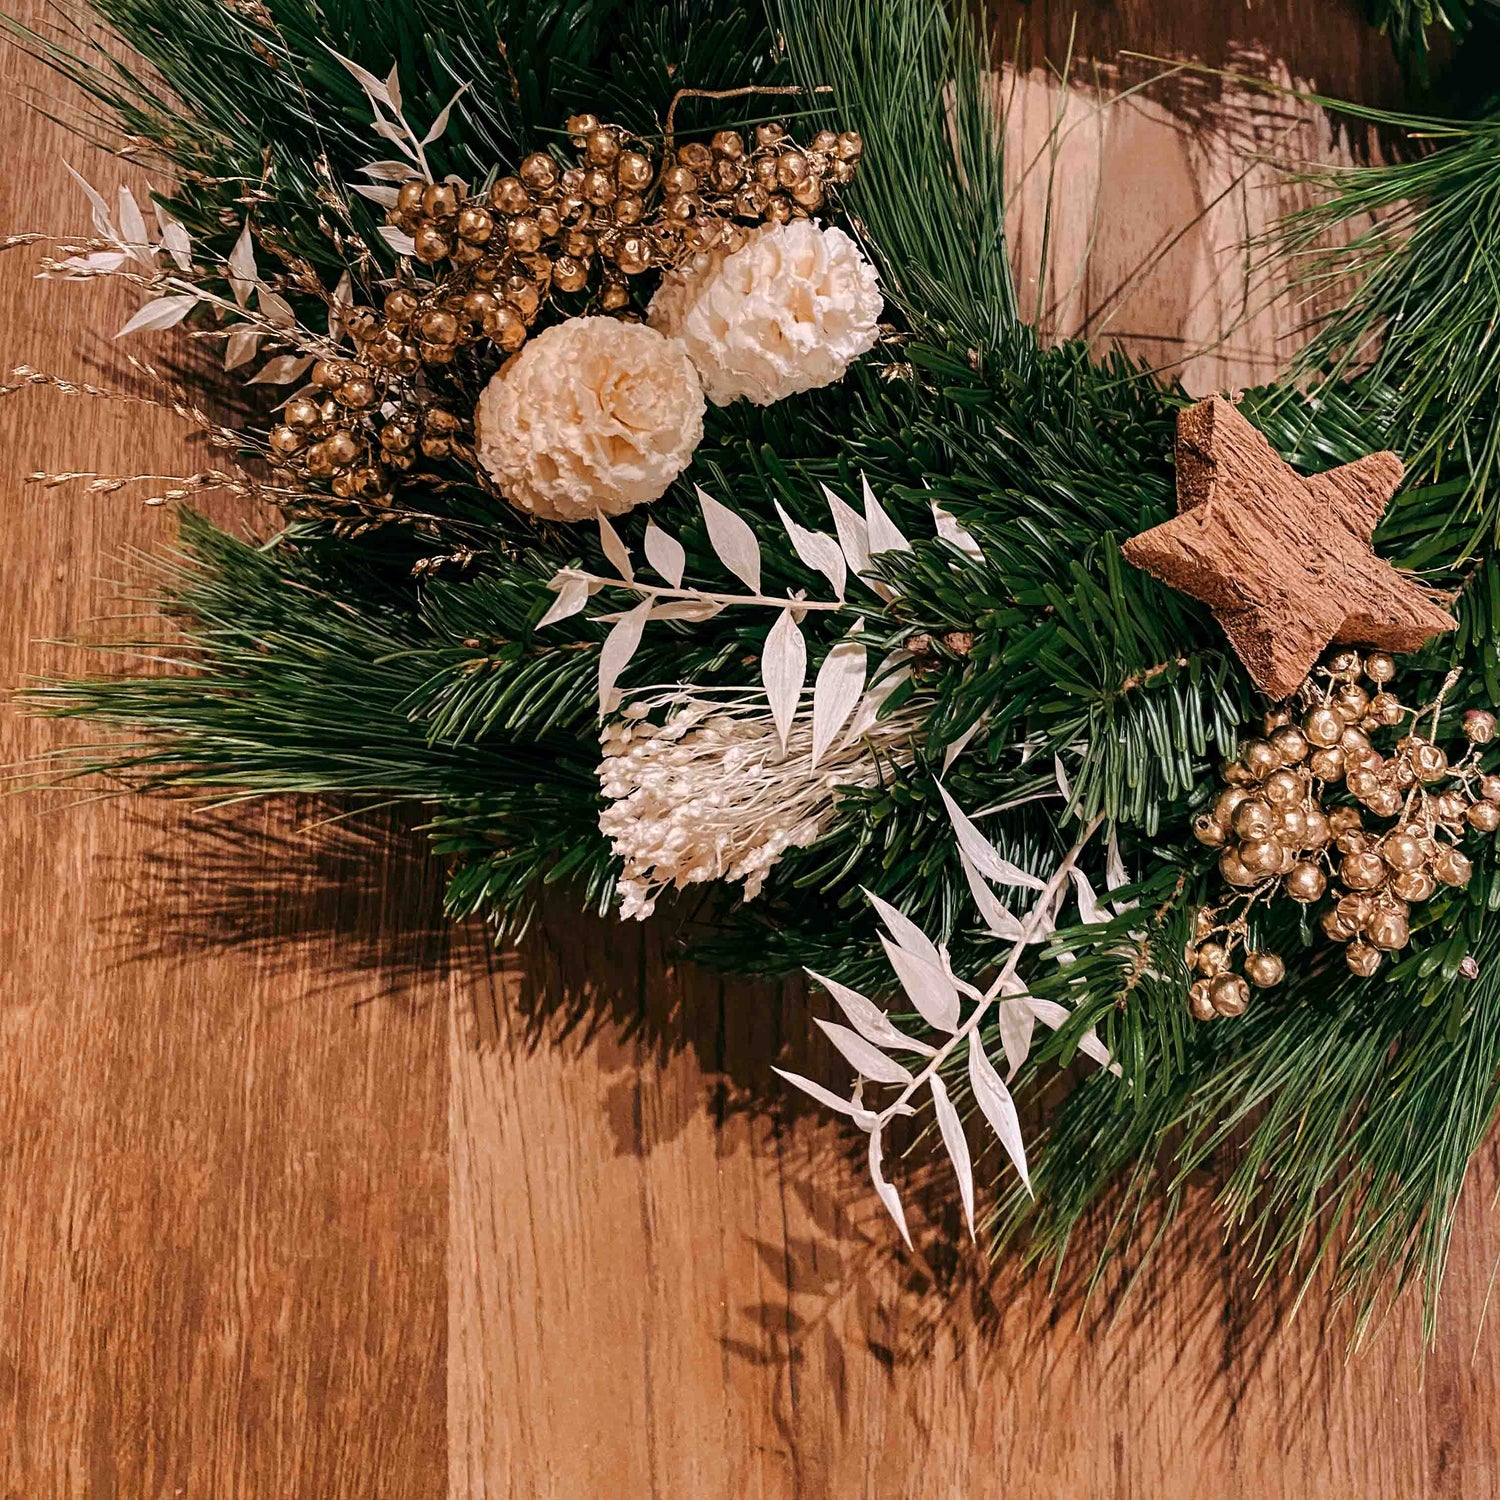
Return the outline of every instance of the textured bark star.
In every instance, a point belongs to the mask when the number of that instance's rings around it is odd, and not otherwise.
[[[1394,652],[1409,652],[1457,624],[1436,595],[1374,554],[1371,536],[1404,474],[1398,455],[1382,451],[1321,474],[1301,476],[1276,454],[1264,436],[1229,402],[1214,396],[1179,413],[1176,442],[1178,516],[1127,541],[1123,549],[1127,560],[1210,607],[1257,686],[1275,699],[1291,696],[1329,643],[1371,646]]]

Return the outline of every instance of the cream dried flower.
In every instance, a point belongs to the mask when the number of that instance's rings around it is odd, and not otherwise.
[[[874,346],[882,303],[875,270],[844,231],[798,220],[760,228],[743,248],[732,253],[715,252],[665,279],[651,304],[647,321],[666,334],[682,338],[710,400],[721,406],[741,397],[762,405],[838,381],[853,360]]]
[[[532,340],[492,378],[477,402],[475,422],[477,456],[513,505],[544,519],[578,521],[619,514],[659,498],[688,464],[703,434],[704,397],[682,343],[646,326],[604,317],[580,317],[555,325]]]
[[[869,723],[812,765],[810,714],[794,724],[785,752],[764,698],[751,694],[720,702],[681,691],[632,705],[600,732],[604,759],[597,769],[607,802],[598,824],[625,866],[618,888],[621,918],[646,919],[662,889],[719,880],[743,880],[745,901],[756,898],[769,871],[789,848],[810,846],[830,824],[842,788],[876,785],[883,765],[910,765],[918,718],[907,712]],[[648,716],[662,706],[668,709],[663,724],[652,723]]]

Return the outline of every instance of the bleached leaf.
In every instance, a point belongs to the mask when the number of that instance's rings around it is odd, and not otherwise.
[[[116,338],[136,332],[164,330],[175,326],[182,321],[197,304],[199,299],[195,293],[172,295],[153,299],[140,308],[116,334]]]
[[[1036,1018],[1030,998],[1024,997],[1003,1000],[995,1007],[1001,1041],[1009,1067],[1009,1076],[1013,1079],[1029,1055]]]
[[[187,272],[192,271],[192,251],[190,235],[184,225],[156,203],[155,211],[162,244],[180,270]]]
[[[655,520],[648,520],[644,541],[644,550],[648,563],[674,588],[681,588],[686,560],[685,550],[679,541],[656,525]]]
[[[410,164],[404,160],[386,159],[367,164],[357,169],[363,174],[380,180],[400,183],[409,179],[412,175]]]
[[[1117,829],[1112,824],[1107,842],[1106,865],[1106,886],[1111,892],[1129,883],[1120,850]]]
[[[1042,942],[1051,937],[1056,929],[1057,908],[1061,898],[1060,892],[1057,900],[1039,900],[1028,914],[1025,920],[1032,942]]]
[[[1120,850],[1117,827],[1111,824],[1107,843],[1105,877],[1106,887],[1112,893],[1121,887],[1129,884],[1129,877],[1124,865]],[[1138,900],[1115,900],[1110,903],[1115,913],[1121,915],[1138,907]]]
[[[897,978],[919,1014],[936,1029],[951,1033],[957,1030],[960,1011],[959,996],[956,986],[944,971],[880,934],[880,940]]]
[[[469,85],[465,82],[442,109],[419,144],[424,147],[439,139],[446,131],[453,107]]]
[[[686,599],[663,602],[653,605],[651,620],[676,620],[699,622],[712,618],[722,611],[725,605],[709,600]]]
[[[970,532],[948,511],[934,500],[931,507],[937,536],[957,548],[972,560],[982,560],[983,554],[980,545]]]
[[[825,657],[816,678],[813,699],[811,766],[816,769],[818,761],[849,718],[863,692],[867,669],[866,648],[858,641],[844,640],[837,643]]]
[[[904,1067],[856,1032],[837,1023],[815,1018],[815,1023],[825,1034],[858,1074],[875,1082],[896,1085],[912,1082],[913,1075]]]
[[[131,190],[122,184],[118,191],[121,240],[135,259],[149,263],[152,259],[152,248],[144,217]]]
[[[1003,859],[956,804],[940,782],[938,788],[953,825],[960,848],[987,879],[1003,884],[1041,890],[1046,887],[1043,881]]]
[[[1054,770],[1056,783],[1065,803],[1071,803],[1072,799],[1071,785],[1060,755],[1054,755]]]
[[[868,1160],[873,1184],[880,1199],[895,1223],[909,1250],[913,1247],[898,1193],[883,1176],[881,1170],[882,1146],[879,1129],[873,1129],[870,1134]]]
[[[729,571],[744,582],[752,594],[759,595],[761,591],[761,558],[759,545],[753,531],[744,520],[698,487],[696,491],[711,544],[720,560]]]
[[[853,1118],[865,1129],[872,1129],[877,1117],[873,1112],[859,1108],[850,1099],[841,1097],[814,1081],[794,1072],[772,1065],[772,1071],[825,1106]]]
[[[608,518],[601,513],[598,518],[601,547],[605,556],[622,579],[628,583],[634,581],[634,572],[628,549]]]
[[[295,323],[295,314],[289,302],[282,296],[262,285],[257,288],[257,301],[260,310],[274,327],[281,328],[292,327]]]
[[[1094,1028],[1090,1028],[1078,1039],[1077,1050],[1117,1076],[1121,1073],[1120,1066],[1114,1062],[1108,1049],[1102,1042]],[[1027,1002],[1036,1017],[1055,1031],[1071,1019],[1072,1012],[1059,1003],[1028,997]]]
[[[589,594],[588,579],[580,575],[565,577],[557,590],[556,598],[537,624],[537,630],[577,614],[585,607]]]
[[[326,50],[355,77],[372,101],[394,108],[390,91],[386,83],[371,72],[339,53],[325,42],[323,44]]]
[[[253,376],[248,380],[246,384],[268,384],[285,385],[300,379],[311,367],[314,362],[313,356],[302,356],[283,354],[272,358]]]
[[[971,1157],[961,1121],[941,1077],[934,1070],[929,1079],[939,1131],[955,1171],[966,1221],[972,1241],[975,1237],[974,1216],[974,1184]]]
[[[65,273],[70,277],[88,277],[106,274],[119,269],[128,258],[123,251],[96,251],[84,256],[69,256],[58,264],[58,273]],[[51,273],[44,271],[37,273],[41,277],[45,277]]]
[[[415,245],[411,236],[392,225],[380,225],[377,231],[385,243],[399,256],[410,257],[415,256]]]
[[[399,115],[402,109],[402,99],[399,82],[398,64],[394,62],[386,80],[386,86],[387,98],[392,109]]]
[[[942,971],[944,966],[940,951],[918,925],[891,904],[869,889],[862,887],[862,892],[881,918],[896,943],[922,961]]]
[[[262,330],[240,324],[230,331],[226,340],[223,365],[227,371],[239,368],[254,358],[264,334]]]
[[[851,572],[858,576],[868,572],[870,567],[871,548],[866,522],[844,501],[825,484],[822,488],[833,518],[839,543]]]
[[[598,666],[598,687],[599,711],[601,715],[611,712],[618,704],[619,695],[615,684],[638,648],[652,604],[648,598],[631,610],[613,626],[601,649]]]
[[[382,118],[377,118],[372,127],[376,134],[393,143],[415,166],[420,166],[415,152],[408,143],[406,133],[400,126]]]
[[[862,477],[861,482],[865,512],[866,532],[869,550],[872,555],[888,551],[910,552],[912,548],[910,543],[877,501],[867,480]]]
[[[107,202],[101,194],[68,163],[64,161],[65,168],[86,195],[91,206],[93,225],[99,237],[118,243],[121,237],[113,222]]]
[[[1026,935],[1022,921],[1008,910],[982,878],[966,853],[960,848],[960,859],[970,890],[983,921],[991,933],[1004,940],[1014,942],[1019,941]]]
[[[828,578],[837,599],[843,601],[847,580],[847,567],[844,553],[838,542],[826,534],[802,526],[790,518],[777,500],[774,506],[800,561],[806,566],[822,573]]]
[[[247,305],[252,290],[258,282],[259,278],[250,223],[247,218],[228,259],[227,274],[235,300],[242,308]]]
[[[335,342],[341,342],[345,335],[343,316],[346,310],[353,306],[353,290],[351,277],[347,269],[341,276],[332,293],[328,307],[328,336]]]
[[[1035,1017],[1054,1030],[1065,1024],[1072,1014],[1066,1007],[1056,1002],[1029,997],[1027,1002]]]
[[[975,1101],[985,1119],[1017,1169],[1029,1193],[1031,1189],[1023,1139],[1017,1112],[1012,1096],[1002,1081],[975,1034],[970,1037],[969,1056],[969,1076]]]
[[[897,689],[910,679],[911,670],[904,660],[906,653],[896,652],[887,657],[874,674],[871,686],[865,694],[841,743],[845,747],[854,743],[871,729],[878,721],[880,712],[884,704]]]
[[[1092,887],[1084,873],[1075,866],[1069,872],[1076,891],[1080,917],[1085,924],[1095,924],[1107,921],[1110,915],[1100,907]]]
[[[929,1056],[934,1055],[935,1048],[907,1036],[892,1024],[884,1011],[866,997],[843,985],[808,969],[807,974],[828,992],[857,1031],[876,1046],[898,1048]]]
[[[791,610],[781,612],[768,634],[761,660],[761,675],[768,697],[769,705],[782,750],[786,752],[788,735],[794,720],[806,675],[806,643]]]
[[[941,772],[945,774],[983,726],[985,721],[982,714],[974,723],[959,736],[945,747]]]
[[[388,209],[396,206],[399,199],[399,189],[393,185],[356,183],[351,185],[356,193]]]

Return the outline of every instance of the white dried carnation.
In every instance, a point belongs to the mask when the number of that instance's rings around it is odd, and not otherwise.
[[[513,505],[547,520],[579,521],[616,515],[659,498],[688,464],[703,434],[704,401],[698,378],[681,342],[646,326],[604,317],[580,317],[557,324],[535,337],[492,378],[477,402],[475,422],[477,456]]]
[[[827,752],[812,768],[810,714],[794,722],[785,753],[763,696],[722,703],[676,692],[663,699],[634,704],[600,732],[605,759],[597,768],[606,805],[598,824],[625,865],[619,888],[621,918],[646,919],[662,889],[718,880],[743,880],[745,900],[756,898],[768,873],[787,849],[812,844],[831,822],[841,788],[876,785],[883,765],[910,765],[917,719],[901,714],[866,726],[858,737]],[[649,721],[653,709],[668,708],[663,724]]]
[[[738,252],[712,252],[695,265],[667,277],[653,299],[647,318],[653,327],[683,340],[710,400],[721,406],[741,397],[762,405],[838,381],[851,363],[875,344],[882,303],[876,272],[849,236],[836,227],[822,228],[807,219],[762,227]]]

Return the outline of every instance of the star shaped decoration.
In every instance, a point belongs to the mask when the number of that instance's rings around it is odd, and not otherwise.
[[[1263,435],[1229,402],[1216,395],[1179,413],[1175,454],[1179,515],[1129,540],[1122,548],[1128,561],[1209,606],[1256,685],[1276,700],[1293,694],[1328,644],[1358,644],[1394,652],[1409,652],[1458,624],[1436,595],[1374,554],[1372,534],[1403,477],[1403,462],[1392,452],[1378,452],[1322,474],[1301,476],[1281,459]]]

